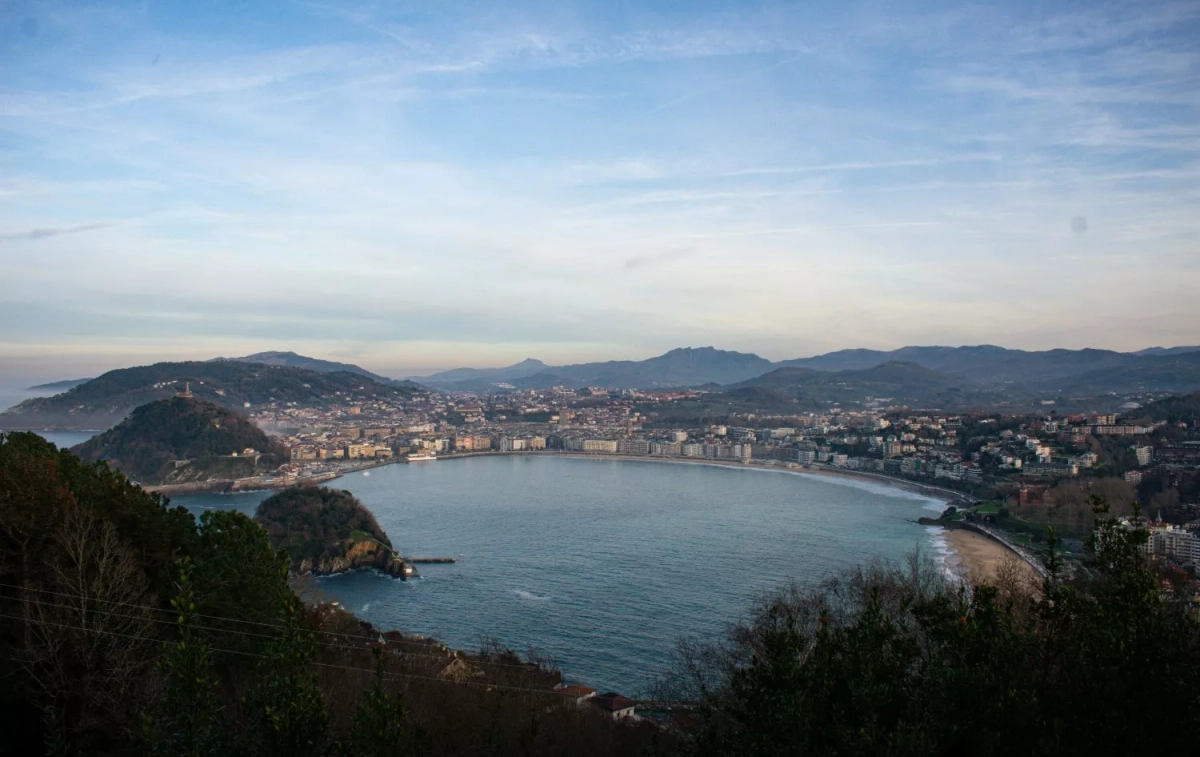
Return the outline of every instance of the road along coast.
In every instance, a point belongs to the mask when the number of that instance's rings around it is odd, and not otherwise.
[[[963,504],[975,502],[969,495],[942,487],[877,473],[836,468],[818,465],[748,462],[692,458],[641,456],[548,450],[544,451],[493,451],[443,454],[438,456],[437,460],[445,460],[489,456],[551,456],[586,459],[716,466],[765,470],[803,475],[812,475],[866,481],[917,492],[950,504]]]

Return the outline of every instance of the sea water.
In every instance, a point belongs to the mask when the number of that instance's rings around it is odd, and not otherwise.
[[[342,477],[329,485],[351,491],[371,509],[399,552],[409,557],[456,557],[458,563],[420,565],[421,579],[404,582],[367,571],[320,579],[319,590],[378,627],[438,637],[453,647],[475,649],[486,635],[522,653],[531,646],[554,657],[567,677],[601,689],[637,694],[649,677],[669,665],[678,638],[716,639],[734,622],[745,617],[754,599],[792,579],[809,585],[834,572],[877,557],[899,559],[919,545],[927,551],[939,534],[915,523],[917,518],[944,507],[939,501],[901,489],[866,482],[734,467],[539,456],[496,456],[389,466]],[[268,491],[225,495],[189,495],[173,500],[198,514],[210,509],[235,509],[251,514]]]

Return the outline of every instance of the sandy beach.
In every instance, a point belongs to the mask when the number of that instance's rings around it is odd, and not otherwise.
[[[947,564],[957,572],[973,582],[985,581],[994,582],[999,574],[1002,567],[1011,565],[1021,579],[1026,581],[1039,582],[1040,578],[1026,562],[1006,547],[994,540],[971,531],[960,529],[955,529],[947,531],[946,538],[948,543],[955,553],[947,559]]]

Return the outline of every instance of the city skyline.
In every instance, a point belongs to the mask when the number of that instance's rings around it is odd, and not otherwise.
[[[282,348],[402,376],[461,366],[498,366],[533,357],[555,364],[650,357],[675,347],[709,345],[783,359],[854,347],[990,343],[1025,349],[1096,347],[1123,350],[1199,343],[1200,207],[1200,9],[1193,3],[1099,3],[1055,13],[1029,2],[960,5],[859,3],[808,9],[786,4],[516,4],[484,11],[470,5],[236,4],[218,21],[187,3],[16,3],[0,9],[0,63],[10,75],[0,94],[0,359],[14,375],[61,378],[161,359],[200,359]]]

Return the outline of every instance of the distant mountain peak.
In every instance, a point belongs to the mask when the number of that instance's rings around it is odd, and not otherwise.
[[[298,368],[324,373],[339,372],[346,372],[361,375],[382,383],[390,383],[392,379],[379,375],[353,364],[344,363],[305,356],[292,351],[264,351],[242,357],[226,358],[217,358],[217,360]]]
[[[285,358],[298,358],[311,359],[300,355],[293,351],[265,351],[239,358],[231,358],[237,360],[250,361],[256,359]]]

